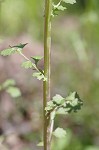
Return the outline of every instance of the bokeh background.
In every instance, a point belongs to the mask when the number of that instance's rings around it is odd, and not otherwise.
[[[69,115],[65,116],[57,116],[55,123],[55,128],[59,126],[64,127],[67,131],[67,137],[63,139],[53,139],[53,150],[99,150],[99,0],[77,0],[77,3],[73,5],[67,5],[67,9],[65,12],[59,13],[59,16],[54,18],[52,22],[52,62],[51,72],[52,70],[51,79],[51,95],[59,94],[65,96],[71,91],[77,91],[81,97],[84,102],[82,109],[77,113],[73,113]],[[0,91],[0,150],[41,150],[44,148],[36,146],[42,139],[42,82],[37,80],[32,77],[32,70],[26,70],[20,67],[20,64],[25,60],[17,54],[16,55],[5,57],[0,56],[0,85],[3,85],[7,80],[6,84],[8,84],[8,79],[15,80],[16,84],[15,86],[21,91],[21,96],[17,90],[14,91],[14,97],[18,94],[20,95],[16,98],[14,98],[6,92],[6,89]],[[36,55],[43,55],[43,41],[44,9],[44,0],[2,0],[0,3],[0,50],[7,48],[10,45],[14,45],[20,43],[29,43],[24,50],[24,54],[29,57]],[[39,64],[40,67],[43,68],[43,60]]]

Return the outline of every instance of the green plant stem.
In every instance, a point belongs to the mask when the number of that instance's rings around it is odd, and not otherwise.
[[[60,0],[56,6],[57,7],[61,4],[62,0]]]
[[[54,125],[54,119],[52,120],[50,120],[50,130],[49,139],[51,145],[52,136]]]
[[[50,150],[50,142],[48,141],[49,137],[48,138],[49,134],[49,130],[48,128],[49,122],[46,116],[45,108],[47,104],[47,101],[50,101],[50,63],[51,47],[51,21],[52,5],[52,0],[45,0],[45,15],[44,30],[44,75],[47,79],[47,81],[44,81],[43,84],[43,104],[44,120],[44,150]]]

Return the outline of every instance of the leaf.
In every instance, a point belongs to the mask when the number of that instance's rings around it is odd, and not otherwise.
[[[33,77],[35,77],[39,80],[41,80],[43,77],[41,73],[42,72],[35,72],[34,74],[33,72]]]
[[[13,86],[17,83],[14,82],[16,81],[12,79],[9,79],[7,80],[2,84],[3,88],[7,88],[9,86]]]
[[[35,63],[37,67],[37,63],[44,57],[42,56],[33,56],[35,57],[31,57],[35,62]]]
[[[71,104],[73,107],[77,106],[78,103],[78,99],[76,97],[72,102]]]
[[[14,48],[10,48],[8,49],[2,50],[1,53],[2,56],[8,56],[15,53],[16,51],[16,49]]]
[[[35,64],[34,64],[30,61],[27,61],[23,62],[21,66],[26,69],[32,68]]]
[[[65,110],[65,109],[61,107],[61,108],[58,109],[56,113],[57,114],[61,115],[65,115],[68,114]]]
[[[66,108],[71,108],[70,111],[67,112],[69,112],[73,111],[76,112],[78,112],[76,111],[82,108],[80,107],[84,104],[83,103],[78,94],[76,93],[78,92],[74,92],[70,93],[70,95],[66,97]]]
[[[38,61],[42,59],[44,57],[42,56],[32,56],[34,57],[30,57],[35,61]]]
[[[57,16],[59,11],[63,11],[67,8],[62,5],[56,5],[53,3],[52,13],[52,17]]]
[[[65,138],[67,133],[66,132],[63,128],[59,128],[59,126],[53,133],[53,135],[57,137],[58,138]]]
[[[15,48],[13,47],[22,49],[29,43],[22,44],[21,42],[19,45],[12,46],[10,47]]]
[[[72,4],[76,3],[76,0],[61,0],[66,3]]]
[[[50,111],[50,110],[54,109],[55,105],[52,100],[48,102],[47,101],[47,106],[45,108],[46,111]]]
[[[77,94],[77,92],[73,92],[71,93],[70,94],[70,95],[66,97],[66,100],[72,101],[76,98]],[[79,97],[78,96],[78,98],[79,98]]]
[[[55,94],[57,95],[53,97],[52,101],[58,105],[62,104],[64,102],[64,98],[61,96],[57,94]]]
[[[46,78],[45,77],[41,72],[34,72],[32,76],[37,78],[38,80],[42,80],[42,78],[44,82],[45,81],[48,79]]]
[[[14,98],[21,96],[21,92],[20,92],[19,88],[15,87],[9,87],[6,91]]]
[[[73,111],[76,112],[82,108],[80,107],[84,104],[83,103],[78,94],[76,93],[78,92],[71,92],[73,93],[69,93],[71,94],[65,98],[64,98],[61,96],[57,94],[55,94],[57,95],[53,97],[51,101],[47,102],[47,107],[45,109],[47,113],[53,113],[51,112],[55,110],[55,114],[67,114]],[[52,117],[53,119],[53,116]]]
[[[41,142],[36,145],[38,146],[44,146],[44,144],[45,143]]]
[[[57,7],[57,10],[62,11],[63,11],[67,8],[65,7],[64,7],[61,5]]]

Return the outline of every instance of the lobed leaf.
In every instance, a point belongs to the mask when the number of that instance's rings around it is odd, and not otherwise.
[[[26,69],[32,68],[35,64],[34,64],[30,61],[27,61],[23,62],[21,66]]]
[[[71,112],[72,111],[77,112],[80,108],[81,110],[81,105],[82,107],[83,103],[78,94],[76,93],[78,92],[74,92],[70,93],[70,95],[66,97],[66,107],[64,108],[69,108],[71,109],[67,112]]]
[[[35,77],[39,80],[47,81],[45,80],[47,80],[44,75],[40,72],[34,72],[33,75],[33,77]]]
[[[64,6],[60,4],[61,5],[55,5],[53,2],[52,15],[53,17],[58,15],[59,10],[60,11],[63,11],[67,8],[65,7]]]
[[[60,105],[64,102],[64,98],[61,96],[57,94],[56,93],[56,97],[55,95],[52,100],[55,104]]]
[[[63,6],[62,2],[72,4],[76,3],[76,0],[61,0],[63,1],[60,0],[58,4],[56,6],[53,2],[52,15],[52,17],[57,16],[59,11],[64,11],[66,8],[66,6]]]
[[[1,53],[2,56],[8,56],[12,54],[16,53],[16,49],[14,48],[10,48],[8,49],[2,50]]]
[[[46,107],[45,109],[47,113],[48,114],[50,114],[51,116],[52,111],[56,110],[55,111],[55,113],[58,114],[65,114],[69,113],[73,111],[76,112],[82,108],[80,107],[84,104],[83,103],[78,94],[76,93],[78,92],[73,92],[68,95],[70,96],[68,96],[65,98],[64,98],[61,96],[57,94],[55,94],[57,95],[53,97],[51,101],[48,102]]]

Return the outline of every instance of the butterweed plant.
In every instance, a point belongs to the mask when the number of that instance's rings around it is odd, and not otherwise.
[[[2,51],[1,50],[1,55],[6,56],[8,56],[12,54],[17,53],[23,57],[24,57],[25,61],[20,65],[26,69],[33,69],[33,73],[32,76],[37,78],[38,80],[42,80],[43,82],[43,110],[44,116],[43,120],[44,126],[43,135],[43,142],[39,143],[38,146],[44,146],[44,150],[51,150],[51,146],[52,136],[57,136],[55,137],[61,138],[66,136],[66,131],[62,128],[59,127],[53,131],[54,127],[54,122],[56,115],[60,114],[64,114],[66,115],[69,113],[73,112],[77,112],[81,107],[83,103],[79,96],[77,92],[72,92],[68,95],[65,97],[60,96],[62,95],[57,94],[53,97],[51,99],[50,94],[50,75],[51,73],[50,68],[51,64],[50,60],[51,54],[51,23],[53,18],[58,15],[59,11],[63,11],[66,9],[66,5],[67,3],[72,4],[76,3],[76,0],[59,0],[59,1],[56,5],[54,1],[55,0],[45,0],[44,22],[44,69],[45,70],[41,70],[38,66],[38,62],[43,58],[43,56],[31,56],[31,58],[29,58],[23,54],[23,50],[27,43],[23,44],[19,44],[14,46],[10,46],[9,48]]]

